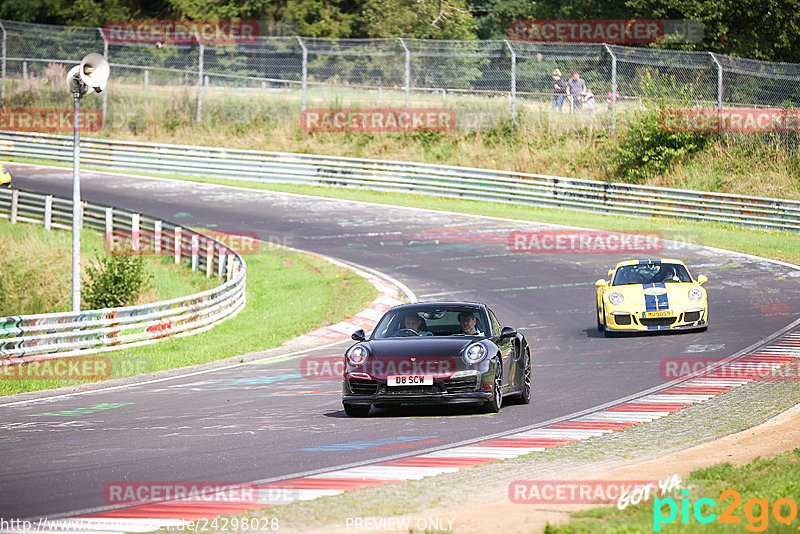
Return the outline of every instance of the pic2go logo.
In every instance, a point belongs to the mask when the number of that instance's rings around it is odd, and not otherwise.
[[[654,532],[661,532],[663,524],[670,524],[677,520],[679,510],[681,517],[680,522],[686,524],[690,522],[690,508],[696,521],[703,524],[708,524],[714,522],[732,524],[742,524],[742,517],[734,514],[741,503],[741,496],[738,491],[731,489],[723,490],[718,499],[723,500],[733,499],[728,506],[719,516],[711,511],[718,503],[711,498],[699,498],[692,507],[688,498],[689,490],[685,488],[682,492],[683,497],[680,501],[680,510],[675,500],[671,498],[654,498],[653,519]],[[745,503],[744,510],[744,515],[747,522],[746,529],[751,532],[762,532],[768,528],[770,512],[775,520],[782,524],[789,525],[798,515],[798,506],[792,499],[782,498],[775,501],[770,509],[769,499],[763,498],[752,498]],[[668,512],[665,516],[665,506]]]

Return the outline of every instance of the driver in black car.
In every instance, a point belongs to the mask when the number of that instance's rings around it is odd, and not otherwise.
[[[430,332],[425,330],[421,330],[423,324],[423,320],[420,316],[415,313],[411,313],[405,316],[404,321],[405,329],[411,330],[418,335],[423,336],[431,336],[434,335]]]

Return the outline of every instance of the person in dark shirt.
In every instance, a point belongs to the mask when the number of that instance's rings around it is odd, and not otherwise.
[[[583,95],[586,89],[586,83],[580,76],[578,72],[574,72],[571,78],[566,82],[572,112],[576,112],[580,110],[582,103]]]
[[[555,69],[552,74],[553,78],[553,85],[554,89],[552,98],[551,109],[557,109],[562,112],[562,106],[566,95],[567,89],[566,84],[561,77],[561,73],[559,69]]]

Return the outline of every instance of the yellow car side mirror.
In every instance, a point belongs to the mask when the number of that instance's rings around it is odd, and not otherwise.
[[[607,287],[607,281],[603,279],[598,279],[595,283],[596,287],[600,288],[601,287]]]
[[[697,283],[702,285],[708,281],[708,278],[704,275],[700,274],[697,279]]]

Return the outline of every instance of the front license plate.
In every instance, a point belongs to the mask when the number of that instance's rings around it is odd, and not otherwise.
[[[433,385],[433,375],[389,375],[387,378],[387,386],[411,386],[418,385],[422,386],[427,385]]]
[[[650,311],[644,312],[643,318],[647,318],[671,317],[674,315],[671,310],[663,310],[659,311]]]

